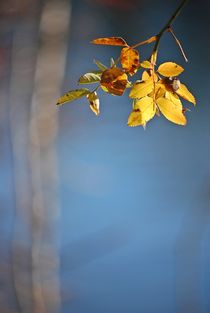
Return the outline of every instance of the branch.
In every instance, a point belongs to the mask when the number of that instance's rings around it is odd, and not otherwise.
[[[168,31],[168,30],[178,16],[182,10],[183,8],[189,0],[182,0],[182,1],[178,7],[168,21],[165,25],[157,35],[157,39],[153,50],[151,58],[151,62],[155,64],[157,58],[157,54],[160,41],[161,38],[166,31]]]

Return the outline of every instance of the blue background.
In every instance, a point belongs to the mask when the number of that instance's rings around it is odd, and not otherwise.
[[[187,112],[188,125],[184,127],[174,125],[162,117],[157,117],[148,124],[146,130],[140,127],[130,128],[126,126],[127,118],[131,109],[131,103],[126,94],[122,97],[114,97],[101,93],[101,114],[98,118],[90,111],[85,99],[63,106],[59,111],[59,129],[56,145],[56,153],[58,157],[60,216],[56,229],[58,233],[60,266],[60,278],[62,302],[60,312],[86,313],[208,313],[210,309],[210,272],[209,268],[210,258],[209,248],[210,242],[210,134],[209,79],[208,70],[210,65],[209,50],[210,43],[209,34],[209,2],[204,0],[199,6],[198,2],[191,0],[174,24],[174,28],[184,47],[190,63],[186,64],[170,34],[165,34],[161,42],[159,54],[159,63],[171,60],[186,67],[181,78],[197,98],[197,106],[186,103],[191,112]],[[94,46],[89,43],[93,38],[109,36],[123,36],[131,45],[158,32],[176,7],[177,1],[132,1],[126,10],[114,6],[115,0],[110,6],[101,1],[74,0],[72,4],[72,11],[68,42],[68,55],[65,75],[61,93],[76,87],[78,76],[96,67],[91,62],[95,58],[108,65],[110,57],[116,57],[119,53],[119,48]],[[2,206],[0,224],[1,228],[1,264],[11,263],[11,241],[15,216],[12,161],[8,116],[5,112],[5,118],[1,120],[0,193]],[[151,45],[140,49],[142,59],[147,58],[151,50]],[[9,294],[10,302],[16,302],[12,289]],[[19,312],[14,303],[14,312]],[[7,41],[11,37],[7,34]],[[2,289],[6,288],[2,282]]]

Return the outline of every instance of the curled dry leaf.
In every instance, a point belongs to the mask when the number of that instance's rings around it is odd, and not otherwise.
[[[166,62],[162,64],[158,67],[158,72],[162,75],[166,77],[173,77],[177,76],[183,72],[184,70],[181,66],[173,62]]]
[[[195,106],[196,102],[195,97],[193,95],[188,89],[185,85],[179,82],[179,88],[175,90],[174,91],[173,84],[173,79],[172,82],[169,78],[165,78],[159,81],[159,82],[162,87],[163,88],[167,89],[165,90],[172,94],[176,94],[186,100],[194,104]]]
[[[57,102],[57,105],[62,105],[68,102],[71,102],[84,96],[90,93],[90,91],[88,89],[84,88],[80,89],[78,89],[72,90],[68,92],[59,98]]]
[[[116,95],[121,96],[124,92],[126,88],[128,82],[128,78],[124,71],[118,68],[114,67],[109,69],[108,69],[103,72],[101,78],[101,85],[104,90],[105,87],[105,91],[106,91],[114,95]]]
[[[128,72],[131,76],[135,74],[139,67],[139,55],[138,51],[134,49],[129,47],[126,47],[122,49],[120,57],[121,57],[121,61],[122,67],[126,70],[124,71]]]
[[[87,95],[87,99],[89,100],[89,105],[91,110],[98,116],[100,113],[100,102],[96,91],[95,91],[93,92],[92,92]]]
[[[128,45],[124,39],[120,37],[107,37],[105,38],[98,38],[91,41],[91,43],[99,45],[103,45],[118,46],[128,46]]]

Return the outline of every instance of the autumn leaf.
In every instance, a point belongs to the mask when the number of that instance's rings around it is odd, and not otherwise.
[[[107,37],[105,38],[100,38],[92,40],[91,43],[99,45],[103,45],[118,46],[128,46],[128,45],[124,39],[120,37]]]
[[[140,126],[143,124],[142,119],[142,115],[139,109],[134,109],[130,114],[128,118],[128,120],[127,125],[131,127]]]
[[[181,125],[186,125],[187,121],[186,120],[185,114],[184,116],[183,111],[182,105],[177,105],[173,103],[173,102],[166,98],[158,98],[157,100],[157,104],[162,114],[170,121],[176,124]]]
[[[80,89],[78,89],[72,90],[68,92],[59,98],[57,102],[57,105],[62,105],[68,102],[71,102],[80,98],[90,93],[90,91],[88,89],[84,88]]]
[[[179,75],[184,71],[183,67],[171,61],[162,63],[158,66],[159,45],[163,35],[167,32],[171,33],[181,51],[186,62],[187,60],[185,53],[179,40],[172,29],[172,25],[188,0],[182,0],[182,1],[160,31],[154,36],[130,46],[123,38],[114,36],[110,37],[97,38],[91,41],[95,45],[115,46],[121,49],[120,55],[110,58],[106,66],[98,60],[94,61],[97,66],[96,71],[89,71],[79,78],[78,83],[82,85],[97,84],[91,91],[85,88],[71,90],[58,99],[57,105],[61,105],[67,102],[70,102],[85,96],[91,109],[97,117],[100,113],[100,102],[97,93],[99,88],[114,96],[122,96],[126,89],[130,88],[129,93],[129,97],[133,99],[133,109],[128,118],[128,126],[144,126],[156,115],[162,115],[167,119],[172,122],[179,125],[186,125],[187,122],[185,114],[188,109],[183,107],[181,100],[184,99],[196,105],[195,98],[185,85],[180,82]],[[137,49],[141,46],[154,42],[156,41],[149,56],[142,60]],[[129,82],[128,77],[132,76],[139,70],[144,73],[137,75],[139,76],[135,82]]]
[[[122,67],[126,70],[124,71],[128,72],[131,76],[135,74],[139,67],[139,54],[137,50],[127,47],[126,47],[122,49],[121,54],[121,61]]]
[[[153,90],[154,86],[153,80],[151,76],[149,79],[138,82],[136,82],[133,86],[129,95],[130,98],[141,98],[147,96]]]
[[[166,91],[165,87],[160,84],[159,83],[158,81],[155,85],[155,89],[153,89],[153,91],[147,95],[153,98],[157,99],[161,97],[164,97],[166,92]],[[154,91],[155,93],[155,98],[154,95]]]
[[[142,80],[146,80],[154,76],[154,78],[155,82],[158,82],[158,75],[155,73],[152,74],[152,71],[147,71],[149,70],[145,71],[147,70],[143,71],[142,76]]]
[[[196,101],[195,98],[185,85],[181,83],[180,86],[180,87],[176,92],[177,94],[186,100],[194,104],[195,105],[196,105]]]
[[[126,88],[131,88],[132,86],[132,82],[128,81],[127,82]]]
[[[151,69],[152,67],[151,63],[147,60],[146,60],[140,63],[140,65],[141,67],[147,69]]]
[[[78,82],[80,83],[78,84],[91,84],[95,83],[100,82],[101,77],[100,76],[99,74],[96,74],[92,72],[91,73],[87,73],[83,75],[80,77]]]
[[[177,64],[173,62],[166,62],[164,63],[159,66],[157,71],[162,75],[166,77],[173,77],[178,75],[182,73],[185,70],[182,67]]]
[[[134,107],[133,111],[130,114],[128,120],[128,126],[134,127],[135,126],[141,126],[145,127],[147,122],[153,118],[155,114],[156,110],[156,107],[153,102],[153,99],[149,97],[145,97],[141,99],[134,102]]]
[[[151,76],[148,71],[143,71],[142,76],[142,80],[146,81],[146,80],[150,78]]]
[[[165,94],[165,98],[166,98],[175,104],[175,105],[180,106],[180,105],[182,106],[181,102],[178,96],[179,95],[177,95],[174,93],[173,93],[166,91]]]
[[[142,117],[142,125],[146,125],[146,123],[154,117],[156,110],[156,106],[154,103],[152,98],[147,96],[135,101],[134,104],[134,110],[138,109],[139,110],[140,110]]]
[[[87,95],[87,99],[89,100],[89,105],[91,110],[98,116],[100,113],[100,102],[96,91],[95,91],[93,92],[92,92]]]
[[[124,92],[126,88],[128,82],[128,78],[124,71],[118,68],[114,67],[109,69],[108,69],[103,72],[101,78],[101,86],[105,88],[105,91],[107,91],[112,94],[115,95],[121,96]]]

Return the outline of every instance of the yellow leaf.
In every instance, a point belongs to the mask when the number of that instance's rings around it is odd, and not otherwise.
[[[176,105],[180,107],[180,105],[182,110],[182,104],[178,96],[174,93],[167,91],[165,93],[165,98],[166,98],[172,102]]]
[[[156,82],[155,89],[155,99],[157,99],[161,97],[164,97],[166,91],[165,88],[163,88],[161,84],[157,83]],[[151,97],[153,97],[154,91],[150,94],[148,95]]]
[[[135,109],[137,110],[133,110],[130,114],[128,118],[128,120],[127,125],[133,127],[143,125],[142,116],[141,112],[139,111],[141,110]]]
[[[118,68],[114,67],[109,69],[108,69],[103,72],[101,78],[101,85],[102,89],[104,86],[106,90],[108,90],[109,93],[120,96],[123,94],[126,88],[128,82],[128,78],[124,71]]]
[[[57,105],[63,105],[64,103],[71,102],[84,96],[90,93],[89,89],[83,88],[81,89],[72,90],[68,92],[59,98],[57,102]]]
[[[98,38],[91,41],[91,43],[100,45],[104,45],[119,46],[128,46],[128,45],[124,39],[120,37],[107,37],[105,38]]]
[[[152,91],[154,87],[152,78],[150,76],[150,78],[144,81],[136,82],[133,86],[129,95],[130,98],[141,98],[146,96]]]
[[[182,110],[182,106],[174,104],[173,102],[165,98],[158,98],[157,100],[157,104],[162,114],[170,121],[176,124],[181,125],[186,125],[187,122]]]
[[[143,71],[142,76],[142,80],[146,80],[152,77],[153,77],[152,72],[148,71]],[[158,81],[158,77],[156,73],[154,73],[154,79],[156,83]]]
[[[146,80],[150,78],[150,75],[148,71],[143,71],[142,76],[142,80]]]
[[[171,62],[166,62],[162,64],[161,64],[158,69],[158,72],[162,75],[168,77],[172,77],[177,76],[183,72],[185,70],[182,67],[175,63]]]
[[[154,96],[154,91],[155,93],[155,99],[156,99],[160,97],[164,97],[166,90],[165,86],[158,81],[158,82],[155,83],[155,87],[150,94],[147,95],[153,98]]]
[[[154,105],[153,100],[153,99],[149,97],[145,97],[143,98],[135,101],[134,104],[133,110],[129,116],[128,121],[128,126],[135,127],[133,126],[138,126],[142,125],[144,128],[146,125],[146,123],[154,117],[156,110],[156,105]]]
[[[152,98],[147,96],[140,99],[141,100],[136,100],[134,104],[134,110],[138,109],[139,110],[140,110],[142,116],[142,120],[143,124],[144,124],[154,117],[156,110],[156,105],[154,103]]]
[[[151,63],[147,60],[146,60],[142,62],[141,61],[140,65],[142,68],[151,69],[152,67]]]
[[[101,89],[105,92],[109,93],[108,89],[104,86],[102,85],[101,84]]]
[[[134,75],[138,69],[139,65],[139,55],[138,51],[129,47],[126,47],[122,49],[121,54],[121,62],[122,66],[125,70],[127,72],[131,75]]]
[[[185,85],[181,83],[180,86],[180,87],[176,92],[177,94],[186,100],[194,104],[195,106],[196,102],[195,98]]]
[[[132,82],[128,81],[126,87],[127,88],[131,88],[132,86]]]
[[[100,113],[100,104],[98,96],[96,92],[93,92],[87,95],[87,99],[89,100],[90,109],[98,116]]]

